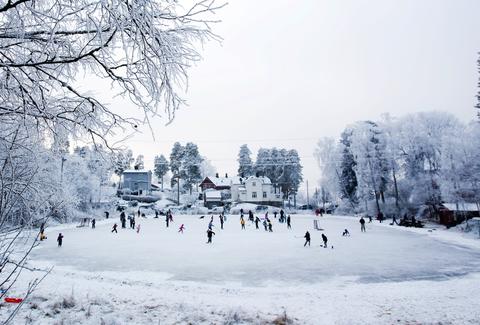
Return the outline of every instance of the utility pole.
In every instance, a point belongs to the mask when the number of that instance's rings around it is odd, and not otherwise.
[[[177,204],[179,207],[180,203],[180,176],[177,176]]]
[[[308,180],[306,180],[306,186],[307,202],[307,211],[309,208],[309,191]]]

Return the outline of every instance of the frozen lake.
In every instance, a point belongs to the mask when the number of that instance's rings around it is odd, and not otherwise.
[[[241,229],[238,215],[228,215],[224,230],[220,229],[218,216],[214,216],[215,234],[212,245],[206,243],[206,231],[210,216],[200,220],[198,216],[174,216],[174,222],[169,228],[165,227],[164,217],[157,219],[142,219],[140,233],[130,229],[118,229],[118,234],[110,233],[112,223],[97,224],[97,228],[47,229],[48,239],[30,255],[35,260],[46,260],[55,264],[92,272],[111,271],[145,271],[165,273],[173,280],[219,283],[226,282],[238,282],[249,287],[273,283],[294,284],[320,282],[337,277],[351,277],[360,282],[390,282],[429,279],[440,280],[480,271],[480,253],[476,250],[443,242],[425,235],[409,232],[393,226],[378,225],[377,223],[367,224],[367,233],[361,233],[358,220],[353,218],[328,216],[318,219],[324,231],[313,230],[314,215],[292,215],[292,229],[288,230],[285,224],[280,224],[273,217],[273,233],[265,232],[262,227],[258,230],[248,222],[245,231]],[[312,234],[312,247],[303,247],[305,230]],[[329,237],[329,249],[320,247],[322,231]],[[64,233],[64,246],[58,249],[55,240],[59,232]],[[347,227],[352,237],[342,237],[342,231]],[[183,235],[178,232],[178,228],[184,222],[186,229]]]

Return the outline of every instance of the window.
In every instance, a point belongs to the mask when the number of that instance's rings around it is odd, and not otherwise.
[[[267,192],[263,192],[263,198],[267,198]]]
[[[252,182],[252,186],[255,187],[256,186],[256,182]]]
[[[257,198],[257,192],[252,192],[252,198]]]

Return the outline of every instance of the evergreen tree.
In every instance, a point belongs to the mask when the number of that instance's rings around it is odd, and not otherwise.
[[[138,155],[140,156],[137,156],[134,166],[134,169],[137,170],[143,170],[144,168],[144,156],[142,155]]]
[[[185,149],[179,142],[175,142],[170,155],[170,171],[172,172],[173,176],[171,180],[171,184],[172,186],[176,184],[178,177],[183,178],[183,175],[181,174],[181,170],[184,153],[184,149]]]
[[[114,169],[114,173],[119,176],[121,176],[124,170],[131,168],[131,164],[132,164],[134,160],[132,151],[130,150],[121,150],[123,151],[118,151],[114,157],[114,163],[113,161]]]
[[[257,153],[257,155],[255,165],[255,174],[259,176],[266,176],[267,172],[267,169],[271,163],[270,158],[270,150],[265,148],[260,148]]]
[[[251,159],[251,152],[247,145],[245,144],[240,147],[240,150],[238,156],[238,160],[239,166],[238,171],[238,175],[245,178],[254,174],[254,167],[253,163]]]
[[[349,200],[353,205],[357,203],[356,197],[356,193],[358,184],[354,168],[356,167],[356,162],[353,155],[351,151],[351,142],[352,130],[346,129],[341,135],[340,142],[342,146],[342,151],[340,169],[340,174],[339,178],[341,193],[341,198]]]
[[[164,155],[159,155],[161,156],[156,156],[154,160],[154,172],[157,177],[161,180],[161,188],[163,192],[163,179],[166,174],[169,170],[169,164]]]
[[[180,174],[183,175],[184,181],[184,188],[189,190],[191,195],[193,185],[200,182],[202,180],[201,169],[202,158],[199,153],[198,147],[195,143],[188,142],[184,148],[184,152],[182,158],[181,170]]]

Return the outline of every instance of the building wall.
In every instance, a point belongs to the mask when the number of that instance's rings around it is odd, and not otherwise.
[[[123,174],[123,178],[122,187],[123,189],[127,188],[133,191],[141,190],[145,194],[150,193],[151,189],[151,172],[147,171],[149,172],[141,173],[142,172],[128,173],[128,172]]]
[[[274,189],[272,183],[265,183],[263,178],[249,177],[243,185],[236,184],[232,185],[232,200],[237,201],[255,203],[262,204],[266,204],[266,202],[282,202],[281,196],[282,195],[278,193],[274,193]],[[241,190],[244,186],[245,190]]]

